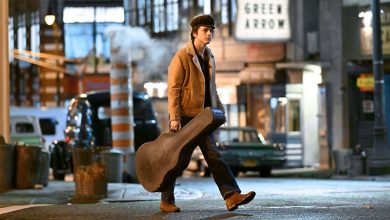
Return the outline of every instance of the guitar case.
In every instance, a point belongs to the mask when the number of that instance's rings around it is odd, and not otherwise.
[[[202,137],[205,137],[214,131],[225,122],[225,117],[224,113],[221,109],[208,107],[201,112],[182,128],[176,132],[170,132],[161,134],[156,140],[145,143],[136,151],[135,161],[136,173],[139,181],[146,190],[150,192],[162,192],[168,190],[169,188],[174,182],[176,178],[188,165],[193,151]]]

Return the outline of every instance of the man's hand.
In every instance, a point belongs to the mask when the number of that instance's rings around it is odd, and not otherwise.
[[[170,131],[172,132],[176,132],[181,129],[181,124],[180,120],[172,120],[174,121],[170,121]]]

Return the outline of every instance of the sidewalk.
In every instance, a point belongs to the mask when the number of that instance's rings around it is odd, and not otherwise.
[[[288,178],[314,178],[327,179],[332,178],[333,172],[333,170],[328,170],[330,169],[323,170],[316,168],[309,167],[306,167],[302,168],[296,168],[280,169],[276,169],[272,170],[272,177],[276,177],[277,178],[281,177]]]
[[[48,187],[32,189],[12,189],[8,191],[0,193],[0,206],[8,205],[43,204],[63,204],[74,203],[75,189],[75,183],[66,181],[53,181],[49,181]],[[134,201],[151,200],[159,200],[159,195],[155,193],[146,192],[140,184],[120,183],[109,183],[107,189],[107,197],[99,201],[102,202]],[[81,200],[75,203],[83,203]]]
[[[12,205],[44,204],[63,204],[98,203],[122,202],[141,201],[151,201],[153,200],[160,201],[160,193],[152,193],[145,190],[141,184],[133,183],[109,183],[107,189],[107,197],[99,200],[76,200],[74,199],[76,192],[75,187],[75,183],[70,181],[58,181],[50,180],[47,187],[31,189],[11,189],[7,191],[0,192],[0,207]],[[199,199],[203,194],[197,190],[185,188],[179,185],[178,184],[175,189],[175,197],[178,199]]]

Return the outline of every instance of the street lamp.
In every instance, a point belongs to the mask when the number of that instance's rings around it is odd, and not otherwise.
[[[47,13],[45,16],[45,20],[46,24],[50,26],[54,24],[55,20],[55,15],[51,1],[52,0],[49,0],[48,12]]]

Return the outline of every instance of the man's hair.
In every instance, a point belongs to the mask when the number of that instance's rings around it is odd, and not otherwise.
[[[191,31],[190,33],[192,42],[194,39],[193,33],[196,33],[198,30],[200,26],[212,27],[213,29],[215,28],[214,23],[214,19],[209,15],[201,15],[196,17],[191,21],[190,26],[191,24]]]

